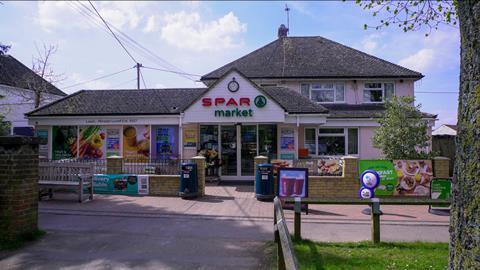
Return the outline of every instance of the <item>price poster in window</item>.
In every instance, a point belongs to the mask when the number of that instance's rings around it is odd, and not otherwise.
[[[121,129],[117,128],[106,129],[107,135],[107,157],[116,156],[120,156],[120,130]]]
[[[280,133],[280,146],[281,150],[294,151],[295,151],[295,132],[293,128],[281,128]]]

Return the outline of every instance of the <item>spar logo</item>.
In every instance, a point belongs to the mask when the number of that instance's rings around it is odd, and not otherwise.
[[[218,109],[214,111],[214,117],[253,117],[254,112],[252,108],[250,98],[246,97],[242,97],[237,99],[232,97],[227,100],[222,97],[213,98],[207,97],[202,99],[202,106],[208,108],[213,106],[216,107],[226,107],[226,109]],[[266,96],[259,95],[254,98],[254,105],[258,108],[262,108],[266,106],[267,102]]]

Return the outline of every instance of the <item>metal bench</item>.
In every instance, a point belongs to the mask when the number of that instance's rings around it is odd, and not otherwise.
[[[49,161],[48,162],[42,161],[39,164],[39,179],[38,183],[39,187],[39,200],[46,194],[41,191],[47,189],[48,191],[47,195],[52,198],[54,189],[72,189],[76,191],[78,195],[78,201],[83,203],[84,190],[88,188],[88,199],[93,201],[93,173],[94,169],[93,164],[85,163]]]

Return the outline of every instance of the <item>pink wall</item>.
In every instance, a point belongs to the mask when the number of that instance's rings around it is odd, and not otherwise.
[[[375,130],[375,127],[360,127],[359,130],[359,155],[360,159],[377,159],[382,158],[383,155],[380,149],[374,147],[373,145],[372,138],[374,134]]]

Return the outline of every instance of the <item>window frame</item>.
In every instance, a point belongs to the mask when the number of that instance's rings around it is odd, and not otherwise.
[[[335,82],[325,81],[323,82],[319,82],[301,83],[301,88],[302,90],[302,85],[308,85],[308,97],[311,101],[322,104],[334,104],[339,103],[337,104],[345,103],[346,95],[345,82]],[[312,91],[333,91],[333,101],[321,101],[313,100],[312,97]],[[337,85],[339,84],[343,85],[343,100],[341,101],[337,101]],[[323,88],[324,83],[325,84],[330,84],[330,82],[333,86],[333,88]],[[319,88],[313,88],[313,84],[314,86],[316,84],[323,86]]]
[[[360,132],[359,127],[329,127],[323,126],[319,127],[309,126],[305,126],[304,129],[304,138],[303,147],[309,149],[306,145],[307,137],[306,139],[307,134],[306,129],[315,129],[315,153],[309,154],[314,157],[337,156],[345,156],[350,155],[355,156],[359,156],[360,148]],[[319,145],[318,141],[319,137],[344,137],[345,146],[345,150],[344,154],[338,155],[319,155]],[[348,129],[357,129],[357,154],[349,154],[348,137]],[[343,129],[343,133],[320,133],[320,129]]]
[[[391,81],[378,82],[372,81],[367,81],[363,83],[362,100],[363,103],[368,104],[381,104],[386,102],[385,84],[392,84],[393,86],[393,96],[396,96],[396,89],[395,82]],[[368,91],[380,90],[382,91],[382,101],[365,101],[364,96],[365,98],[365,91]],[[364,86],[367,84],[381,84],[381,88],[368,88]]]

